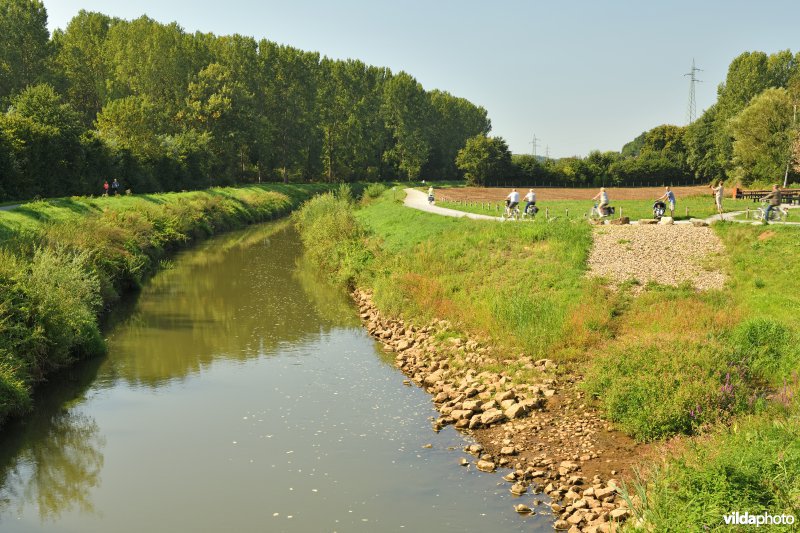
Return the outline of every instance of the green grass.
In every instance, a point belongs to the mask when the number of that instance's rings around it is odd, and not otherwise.
[[[800,293],[795,288],[800,275],[800,228],[772,226],[768,228],[726,223],[712,226],[726,247],[726,255],[714,261],[729,275],[725,288],[699,293],[689,286],[669,287],[650,284],[635,296],[630,285],[612,293],[599,281],[585,278],[586,259],[591,243],[590,225],[561,218],[550,224],[507,224],[442,217],[401,207],[398,191],[389,191],[353,213],[363,232],[352,233],[351,244],[369,252],[369,259],[347,270],[349,281],[373,290],[375,303],[386,313],[419,322],[441,317],[454,323],[454,332],[487,337],[497,355],[487,369],[515,372],[517,354],[557,358],[568,373],[585,377],[585,387],[609,421],[641,441],[673,442],[664,456],[631,491],[637,494],[635,509],[650,531],[696,531],[720,528],[724,512],[797,512],[800,504],[800,464],[798,402],[800,391]],[[676,435],[694,436],[676,442],[665,440]],[[535,377],[522,372],[514,374],[519,381]]]
[[[565,218],[577,220],[585,218],[592,209],[593,202],[589,200],[553,200],[536,202],[540,209],[537,219],[544,219],[543,215],[549,211],[550,217]],[[713,200],[710,196],[680,198],[676,206],[675,220],[686,220],[692,218],[707,218],[717,213]],[[653,218],[652,209],[653,200],[622,200],[610,202],[616,209],[615,217],[626,216],[633,220],[648,218]],[[444,201],[437,201],[438,206],[474,213],[495,216],[503,215],[504,202],[470,202],[464,203]],[[752,201],[726,198],[722,201],[725,212],[743,210],[754,205]],[[688,207],[688,216],[685,214]]]
[[[723,515],[736,511],[759,515],[766,512],[770,515],[785,514],[800,518],[800,419],[795,406],[794,414],[772,413],[768,416],[745,417],[729,427],[720,427],[716,433],[671,449],[666,459],[651,466],[646,475],[631,484],[627,490],[640,502],[633,507],[638,519],[643,521],[644,530],[669,532],[749,530],[747,526],[736,528],[724,525]],[[768,531],[795,531],[791,526],[765,526]]]
[[[291,186],[278,185],[220,189],[194,192],[95,198],[72,198],[30,202],[13,211],[0,211],[0,423],[8,416],[24,413],[31,406],[31,391],[46,375],[83,357],[99,354],[105,349],[98,325],[99,315],[115,303],[123,293],[140,286],[149,275],[156,270],[170,251],[215,233],[284,215],[310,196],[327,189],[324,185]]]

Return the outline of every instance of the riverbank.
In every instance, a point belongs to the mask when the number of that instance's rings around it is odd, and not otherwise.
[[[331,199],[313,211],[333,213],[350,231],[311,233],[310,243],[335,243],[336,255],[317,245],[316,254],[327,258],[329,271],[367,291],[374,307],[384,318],[384,328],[374,328],[381,338],[394,336],[386,321],[424,329],[445,320],[448,328],[429,332],[426,349],[436,354],[436,360],[399,359],[398,364],[412,375],[422,371],[422,384],[442,400],[441,420],[473,432],[499,467],[504,446],[518,451],[505,464],[535,469],[541,449],[563,451],[561,456],[544,457],[557,477],[563,459],[584,484],[549,487],[580,495],[596,481],[608,484],[612,475],[626,487],[626,498],[611,501],[619,511],[626,500],[632,517],[652,527],[721,527],[723,515],[731,510],[796,512],[800,445],[791,441],[798,418],[797,381],[791,373],[800,361],[797,339],[797,293],[783,290],[790,277],[800,274],[792,257],[800,237],[792,228],[716,225],[712,228],[726,249],[714,265],[728,276],[723,288],[699,292],[687,282],[679,286],[622,284],[613,288],[609,280],[587,276],[593,231],[586,223],[514,224],[450,219],[401,207],[398,193],[392,192],[356,211]],[[529,386],[543,390],[553,391],[540,407],[516,407],[535,415],[484,429],[468,428],[487,401],[531,401]],[[493,383],[513,384],[514,397],[500,399],[446,398],[425,373],[457,374],[457,392],[464,375],[471,375],[478,394],[496,395]],[[556,518],[593,532],[601,513],[562,505]],[[743,439],[736,427],[761,435],[769,428],[770,444]],[[632,445],[614,447],[596,440],[605,435],[619,435]],[[621,465],[603,472],[606,459]],[[727,456],[709,458],[718,449],[730,451]],[[640,478],[632,466],[638,462],[646,476]]]
[[[326,185],[266,185],[192,192],[93,198],[77,197],[31,202],[0,214],[0,423],[8,417],[23,414],[30,408],[33,388],[51,373],[80,359],[104,353],[105,346],[100,327],[100,319],[124,294],[138,289],[153,272],[165,265],[170,252],[219,232],[283,216],[312,195],[328,189]]]

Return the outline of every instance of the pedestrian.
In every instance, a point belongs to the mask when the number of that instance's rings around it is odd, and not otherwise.
[[[434,189],[432,185],[431,185],[428,190],[428,200],[429,204],[433,204],[434,202]]]
[[[716,207],[719,215],[723,215],[723,204],[722,204],[724,192],[723,182],[719,181],[717,187],[713,187],[713,184],[709,186],[712,190],[714,195]]]
[[[667,185],[665,194],[658,198],[657,200],[665,199],[668,203],[670,211],[670,216],[674,219],[674,213],[676,202],[675,195]]]
[[[105,180],[103,186],[103,196],[108,196],[109,186],[109,184],[107,180]]]
[[[119,189],[120,185],[117,179],[115,178],[112,183],[111,186],[111,187],[113,190],[115,196],[119,195],[118,194]]]

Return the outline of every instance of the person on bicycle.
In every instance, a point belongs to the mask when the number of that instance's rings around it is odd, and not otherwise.
[[[667,186],[666,191],[663,195],[655,200],[658,201],[664,199],[667,201],[670,211],[670,216],[674,218],[674,213],[676,202],[675,195],[671,190],[669,186]]]
[[[518,206],[520,198],[519,194],[514,187],[511,193],[510,192],[506,199],[507,206],[507,210],[510,214]]]
[[[598,200],[597,211],[599,216],[605,216],[605,211],[609,205],[609,200],[608,195],[604,187],[601,187],[599,193],[592,198],[592,200]]]
[[[772,187],[772,191],[761,199],[763,201],[769,201],[769,202],[764,213],[764,223],[768,223],[771,210],[779,208],[782,200],[782,194],[780,189],[776,183]]]
[[[529,190],[524,199],[526,201],[526,205],[523,212],[525,213],[529,213],[529,209],[536,204],[536,195],[533,189],[529,189]]]
[[[433,186],[430,186],[428,190],[428,198],[429,204],[433,204],[434,200],[434,190]]]

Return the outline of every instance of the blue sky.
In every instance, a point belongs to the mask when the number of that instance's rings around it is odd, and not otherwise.
[[[530,153],[534,133],[539,140],[537,154],[544,155],[547,146],[551,157],[585,155],[592,149],[617,150],[640,133],[662,123],[685,125],[689,90],[687,74],[693,58],[702,70],[696,90],[697,114],[715,102],[717,85],[723,81],[730,61],[744,51],[758,50],[770,53],[785,49],[799,50],[796,22],[800,17],[800,2],[779,0],[745,1],[736,0],[676,1],[589,0],[537,1],[410,0],[398,1],[227,0],[223,3],[188,0],[45,0],[51,30],[64,27],[81,8],[129,19],[145,14],[162,22],[176,21],[188,32],[238,33],[316,51],[333,58],[358,58],[368,63],[410,73],[428,89],[443,89],[487,108],[493,124],[492,134],[504,137],[514,153]]]

